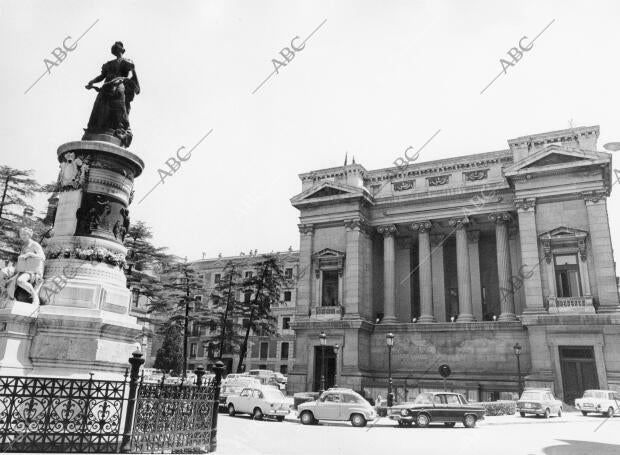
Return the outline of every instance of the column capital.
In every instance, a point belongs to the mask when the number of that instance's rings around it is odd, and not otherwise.
[[[428,232],[432,229],[432,222],[430,221],[420,221],[409,224],[409,229],[415,232],[418,231],[419,233],[423,233]]]
[[[608,196],[607,191],[603,190],[595,190],[591,191],[581,192],[581,196],[586,203],[597,203],[602,200],[603,202]]]
[[[382,225],[377,227],[377,232],[381,234],[385,237],[395,236],[394,235],[397,231],[396,225],[392,224],[388,224],[386,225]]]
[[[514,202],[516,209],[520,212],[532,210],[534,209],[536,201],[536,198],[516,198],[515,197]]]
[[[508,212],[496,212],[498,213],[493,213],[488,215],[488,218],[491,222],[496,224],[509,223],[512,221],[512,215]]]
[[[470,219],[466,216],[462,217],[458,217],[450,218],[449,221],[449,225],[454,228],[458,230],[465,229],[466,225],[470,223]]]
[[[369,224],[366,218],[362,216],[358,217],[344,220],[344,225],[347,231],[359,231],[365,233],[369,233]]]
[[[314,231],[314,224],[298,224],[298,228],[300,233],[302,234],[313,235]]]

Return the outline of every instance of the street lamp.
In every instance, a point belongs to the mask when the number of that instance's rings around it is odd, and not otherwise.
[[[320,389],[320,393],[323,393],[325,389],[325,355],[326,335],[323,330],[319,336],[321,348],[321,370]]]
[[[392,358],[392,348],[394,344],[394,336],[391,332],[386,335],[386,341],[388,349],[388,388],[387,401],[387,405],[390,409],[393,405],[392,380],[391,362]]]
[[[338,363],[338,354],[340,346],[337,342],[333,347],[333,350],[336,357],[336,365],[335,378],[336,376],[334,387],[337,387],[337,381]]]
[[[520,360],[520,356],[522,348],[520,344],[517,342],[513,347],[514,351],[517,361],[518,386],[518,391],[519,397],[520,397],[523,391],[521,376]]]

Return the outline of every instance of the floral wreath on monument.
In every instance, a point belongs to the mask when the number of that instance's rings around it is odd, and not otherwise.
[[[73,247],[75,248],[68,248],[52,247],[47,252],[47,257],[50,259],[65,258],[73,258],[83,260],[102,262],[122,268],[126,267],[125,255],[121,253],[114,253],[103,247],[87,248]]]

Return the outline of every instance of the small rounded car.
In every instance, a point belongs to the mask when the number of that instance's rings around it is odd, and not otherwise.
[[[484,419],[485,411],[484,407],[469,404],[463,395],[457,393],[445,392],[425,392],[418,395],[413,402],[394,406],[389,411],[389,418],[397,422],[399,426],[409,426],[426,427],[430,424],[435,423],[442,423],[447,427],[453,427],[459,422],[468,428],[474,428],[477,422]]]
[[[575,407],[585,416],[591,413],[597,413],[605,415],[607,417],[613,417],[616,413],[620,413],[620,393],[610,390],[585,390],[583,397],[575,400]]]
[[[306,425],[315,424],[321,420],[336,421],[350,421],[353,426],[358,427],[362,427],[366,426],[367,422],[374,420],[377,416],[376,412],[369,402],[360,395],[351,389],[345,388],[331,388],[321,394],[317,400],[303,403],[298,406],[298,416],[302,424]]]
[[[280,390],[270,386],[258,385],[254,385],[249,387],[244,388],[239,395],[228,395],[226,404],[229,416],[234,416],[237,414],[250,414],[254,420],[261,420],[265,417],[274,418],[281,422],[290,413],[290,404]]]
[[[517,402],[517,410],[522,417],[524,417],[528,414],[532,414],[546,418],[548,418],[552,415],[562,416],[562,402],[554,397],[549,389],[526,389],[522,394],[520,398]]]

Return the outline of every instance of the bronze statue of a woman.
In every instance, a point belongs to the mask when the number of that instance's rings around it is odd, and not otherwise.
[[[85,89],[94,89],[98,92],[83,140],[100,140],[109,141],[125,147],[130,145],[132,138],[128,116],[130,109],[130,104],[136,94],[140,93],[140,88],[134,63],[130,60],[123,57],[125,50],[122,42],[116,41],[110,50],[116,58],[103,64],[101,74],[88,82]],[[104,81],[100,88],[92,84]]]

